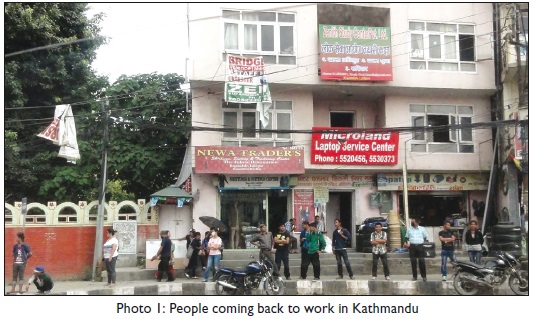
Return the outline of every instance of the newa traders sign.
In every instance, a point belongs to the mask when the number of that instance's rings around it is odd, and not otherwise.
[[[391,41],[390,28],[386,27],[353,26],[335,25],[325,25],[321,24],[319,27],[320,60],[321,80],[342,81],[393,81],[392,64]]]
[[[270,92],[265,75],[265,67],[263,57],[246,57],[227,55],[226,74],[224,97],[226,102],[239,103],[250,103],[271,102],[271,97]]]
[[[456,191],[479,190],[487,190],[488,186],[488,174],[454,173],[412,173],[407,175],[407,185],[408,191]],[[403,174],[385,174],[381,173],[377,175],[377,186],[379,191],[399,191],[403,190]]]
[[[311,156],[311,164],[361,165],[396,165],[398,161],[399,132],[379,132],[365,131],[355,132],[355,129],[341,128],[317,127],[313,127],[313,132],[322,132],[312,134]]]

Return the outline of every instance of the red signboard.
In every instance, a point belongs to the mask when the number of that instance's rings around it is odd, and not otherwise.
[[[324,133],[312,133],[311,158],[311,164],[318,164],[357,165],[395,165],[398,161],[399,132],[381,132],[365,131],[355,132],[355,129],[348,128],[313,127],[313,131],[329,131]]]
[[[261,174],[304,174],[304,148],[264,147],[245,147],[223,146],[199,146],[195,148],[195,172],[199,174],[252,174],[256,175]]]

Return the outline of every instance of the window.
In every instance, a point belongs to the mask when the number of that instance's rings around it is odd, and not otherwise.
[[[223,10],[222,14],[224,35],[223,38],[223,47],[225,53],[263,56],[265,63],[274,64],[296,64],[295,35],[295,14],[291,13],[262,12],[256,11],[241,11]]]
[[[67,207],[61,210],[58,214],[58,223],[76,223],[77,221],[77,216],[76,212],[73,208]]]
[[[330,123],[331,127],[346,127],[353,128],[355,123],[354,119],[354,115],[356,115],[352,112],[330,112]]]
[[[88,215],[89,222],[97,222],[98,212],[98,205],[95,205],[89,210]],[[104,216],[103,221],[107,221],[108,220],[107,211],[108,210],[104,209]]]
[[[227,103],[223,102],[223,127],[231,130],[223,132],[223,138],[222,145],[231,146],[292,146],[291,133],[287,132],[292,129],[292,102],[288,101],[274,101],[268,115],[269,121],[267,128],[263,128],[256,110],[256,104]],[[271,132],[267,130],[283,130],[280,132]],[[236,130],[244,130],[241,132],[236,132]]]
[[[428,22],[414,22],[409,22],[410,38],[410,69],[421,70],[460,71],[476,72],[475,61],[475,26],[467,24],[434,23]]]
[[[26,223],[38,223],[45,224],[46,222],[46,215],[44,211],[38,208],[31,208],[33,209],[29,209],[24,217]]]
[[[411,126],[424,128],[429,126],[436,127],[432,130],[420,130],[416,129],[412,131],[411,148],[411,152],[427,152],[450,153],[474,153],[474,147],[473,132],[471,127],[468,127],[472,124],[473,106],[451,105],[428,105],[414,104],[410,105],[411,121]],[[461,125],[460,129],[448,129],[452,125]],[[441,125],[446,128],[440,129]]]
[[[5,208],[4,221],[5,224],[12,224],[13,220],[13,216],[11,210]]]
[[[137,216],[136,212],[132,207],[128,206],[124,206],[119,210],[118,215],[118,220],[127,221],[129,221],[136,220],[136,216]]]

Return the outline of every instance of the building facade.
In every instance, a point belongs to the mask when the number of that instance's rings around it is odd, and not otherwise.
[[[192,213],[193,227],[203,230],[198,218],[207,214],[221,219],[231,229],[223,237],[226,248],[249,249],[248,239],[261,223],[267,223],[270,231],[275,231],[280,223],[294,217],[299,228],[302,220],[311,220],[319,214],[329,235],[334,229],[333,220],[338,217],[354,235],[359,224],[368,217],[387,216],[391,209],[403,214],[402,164],[408,164],[409,215],[420,217],[434,237],[446,217],[479,218],[478,204],[486,199],[493,147],[491,130],[485,123],[491,122],[491,97],[495,91],[493,51],[493,8],[491,3],[467,3],[435,4],[429,3],[325,4],[189,4],[190,56],[188,70],[191,87],[192,132],[190,153],[192,157],[192,189],[198,190],[199,200],[194,203]],[[231,62],[253,79],[261,75],[264,84],[268,84],[272,102],[266,113],[268,123],[263,122],[263,108],[258,112],[258,104],[229,101],[225,74]],[[246,95],[247,85],[231,87]],[[256,62],[262,66],[263,73],[253,71]]]

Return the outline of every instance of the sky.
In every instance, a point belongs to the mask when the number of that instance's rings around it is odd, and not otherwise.
[[[132,75],[156,72],[164,74],[173,73],[184,74],[187,42],[186,3],[90,3],[86,14],[90,17],[97,13],[102,12],[107,15],[100,24],[102,28],[100,34],[110,38],[107,44],[101,46],[97,51],[97,56],[92,66],[99,74],[108,75],[112,84],[121,75]]]

